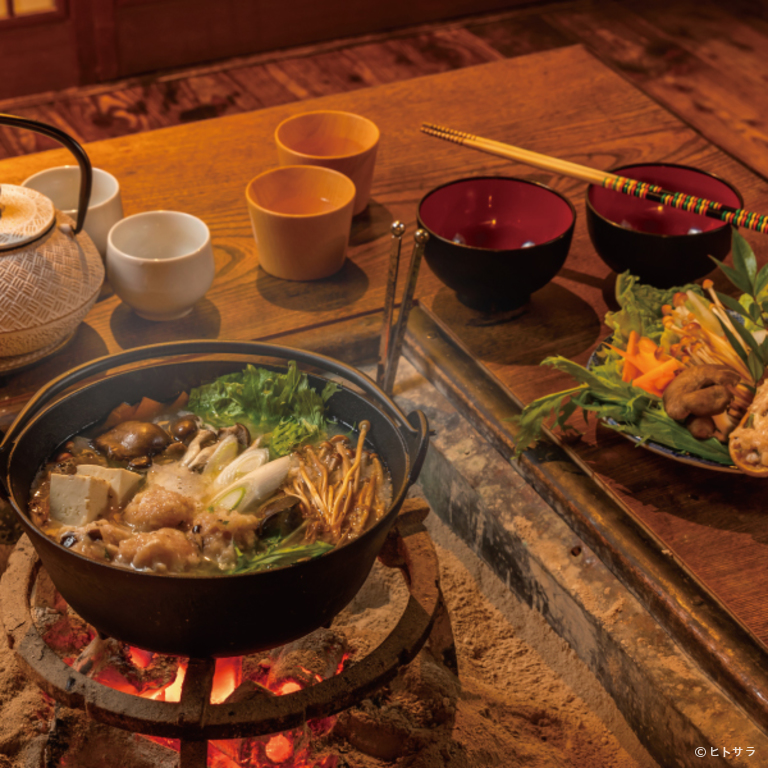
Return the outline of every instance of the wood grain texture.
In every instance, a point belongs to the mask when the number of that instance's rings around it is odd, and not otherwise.
[[[64,88],[78,82],[79,64],[75,39],[75,27],[70,19],[55,19],[41,25],[16,25],[0,26],[0,63],[2,67],[2,81],[0,85],[0,97],[5,98],[40,91]]]
[[[666,160],[699,166],[733,181],[756,210],[768,210],[768,189],[763,181],[577,46],[476,66],[316,99],[93,143],[87,148],[95,164],[114,173],[122,183],[126,214],[157,208],[175,208],[201,216],[211,227],[218,271],[213,288],[186,319],[160,325],[138,319],[113,296],[98,302],[65,352],[4,381],[4,401],[0,402],[0,429],[29,393],[56,374],[98,355],[171,338],[266,338],[381,312],[386,278],[389,224],[399,218],[413,231],[417,202],[426,191],[451,179],[484,173],[517,175],[550,184],[573,199],[579,213],[571,254],[556,280],[533,296],[528,312],[511,323],[467,310],[424,265],[416,293],[522,401],[569,386],[569,379],[538,364],[548,354],[562,354],[583,363],[608,330],[601,321],[612,302],[614,274],[594,255],[583,218],[584,185],[423,136],[417,128],[423,120],[439,123],[599,168],[634,162]],[[354,222],[350,258],[339,275],[316,284],[285,283],[259,270],[242,193],[249,178],[277,163],[271,133],[284,116],[319,107],[362,113],[380,125],[382,137],[370,208]],[[765,488],[760,482],[684,467],[636,448],[607,430],[591,430],[576,451],[625,507],[660,535],[675,554],[732,609],[760,640],[768,642],[768,622],[763,597],[768,587],[768,572],[762,566],[768,553],[768,522],[762,510]],[[0,179],[13,183],[42,168],[67,161],[60,151],[9,159],[0,164]],[[281,86],[297,100],[327,86],[302,76],[302,64],[278,67],[285,76]],[[748,235],[762,265],[768,258],[768,239]],[[391,45],[378,53],[394,66],[411,66],[397,57]],[[359,68],[363,81],[379,74]]]
[[[81,142],[90,142],[298,101],[441,72],[500,59],[501,55],[479,38],[460,28],[453,28],[323,52],[310,56],[298,55],[221,71],[187,75],[179,78],[156,78],[143,82],[136,81],[113,90],[87,91],[41,99],[39,103],[0,104],[0,110],[52,123],[65,130]],[[53,148],[56,144],[47,138],[0,127],[0,158]]]
[[[565,8],[544,17],[552,26],[582,42],[600,58],[726,151],[748,163],[756,171],[768,177],[768,114],[762,94],[768,69],[763,55],[768,39],[768,23],[759,19],[743,19],[733,8],[722,4],[653,0],[639,6],[630,2],[604,2]]]
[[[506,8],[521,4],[522,0],[423,0],[416,3],[405,0],[394,0],[362,6],[348,0],[334,0],[320,4],[311,0],[300,0],[289,3],[258,4],[241,0],[220,0],[214,4],[207,0],[165,0],[161,3],[142,3],[120,4],[116,9],[117,46],[120,64],[119,77],[261,51],[273,50],[326,40],[336,39]]]

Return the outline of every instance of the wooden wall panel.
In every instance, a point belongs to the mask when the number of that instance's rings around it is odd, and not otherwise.
[[[76,84],[80,75],[73,26],[68,19],[37,25],[0,27],[0,67],[2,71],[0,78],[0,100],[30,93],[61,89]]]
[[[119,66],[118,76],[127,76],[201,62],[364,34],[520,5],[524,0],[394,0],[388,2],[362,3],[357,0],[293,0],[289,2],[274,0],[161,0],[157,2],[129,2],[119,4],[115,9]]]

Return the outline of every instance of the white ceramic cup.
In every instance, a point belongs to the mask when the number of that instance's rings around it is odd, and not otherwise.
[[[85,231],[94,243],[102,258],[106,256],[108,234],[113,225],[124,217],[119,183],[113,175],[99,168],[93,168],[92,190],[84,226]],[[61,166],[42,171],[26,179],[21,185],[34,189],[49,198],[55,207],[76,220],[81,173],[79,166]]]
[[[188,314],[196,302],[204,296],[213,281],[215,270],[210,234],[205,222],[187,213],[161,210],[135,214],[120,221],[109,231],[106,260],[107,276],[117,295],[141,317],[157,321],[178,319]]]

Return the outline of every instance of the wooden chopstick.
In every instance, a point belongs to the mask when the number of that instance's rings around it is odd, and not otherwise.
[[[527,150],[511,145],[428,123],[422,123],[421,130],[426,134],[495,155],[574,178],[632,196],[649,200],[762,233],[768,232],[768,215],[755,213],[684,193],[667,191],[658,186],[603,171]]]

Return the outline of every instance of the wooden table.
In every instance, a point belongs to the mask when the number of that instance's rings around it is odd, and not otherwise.
[[[326,337],[348,327],[373,340],[378,332],[385,285],[390,222],[401,218],[413,232],[418,200],[427,190],[454,178],[483,174],[517,175],[548,184],[571,197],[580,215],[568,261],[555,280],[533,296],[528,312],[514,321],[497,323],[461,305],[424,265],[416,296],[516,398],[524,402],[570,385],[564,375],[538,366],[546,355],[558,353],[583,363],[607,331],[601,319],[612,304],[614,274],[596,257],[587,236],[583,212],[585,184],[521,166],[424,136],[417,128],[422,121],[439,123],[598,168],[643,161],[669,161],[694,165],[723,176],[741,189],[747,209],[768,211],[768,185],[576,46],[342,95],[96,143],[87,147],[94,164],[114,173],[121,181],[126,214],[160,208],[183,210],[202,217],[211,227],[217,271],[213,287],[187,318],[164,324],[141,320],[112,296],[97,303],[67,349],[30,369],[5,378],[0,403],[0,429],[37,386],[71,366],[100,355],[152,342],[184,338],[288,339],[300,332]],[[729,608],[759,646],[768,641],[768,615],[763,597],[768,591],[768,516],[764,511],[764,482],[691,468],[638,449],[609,431],[593,429],[574,454],[625,513],[665,544],[693,576]],[[382,137],[371,206],[354,222],[349,260],[338,276],[316,283],[290,283],[271,278],[258,268],[244,197],[245,184],[258,173],[277,164],[272,135],[277,124],[289,114],[319,108],[350,110],[371,118],[381,127]],[[16,184],[32,172],[68,161],[63,151],[5,160],[0,166],[1,181]],[[768,256],[768,238],[747,234],[762,265]],[[728,285],[716,277],[719,289]]]

